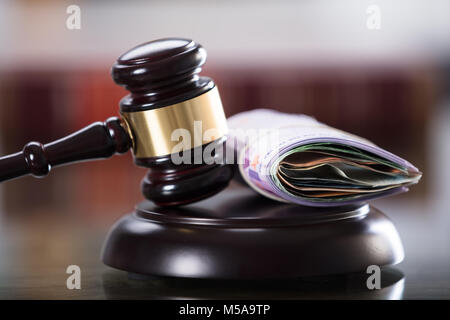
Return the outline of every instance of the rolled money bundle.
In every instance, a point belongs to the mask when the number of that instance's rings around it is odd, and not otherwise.
[[[268,109],[257,109],[237,114],[228,119],[229,135],[227,146],[235,151],[241,175],[248,184],[259,193],[276,200],[311,206],[335,206],[355,203],[407,191],[409,186],[418,182],[422,174],[419,170],[407,161],[377,146],[364,138],[327,126],[308,116],[296,114],[287,114]]]

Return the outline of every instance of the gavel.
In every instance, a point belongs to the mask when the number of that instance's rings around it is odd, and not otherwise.
[[[223,153],[213,150],[223,150],[226,139],[227,127],[226,120],[218,90],[212,79],[198,75],[206,60],[206,50],[199,44],[189,39],[175,38],[166,38],[144,43],[122,54],[114,64],[111,72],[113,80],[119,85],[124,86],[130,93],[120,101],[120,117],[112,117],[103,122],[96,122],[66,137],[44,145],[38,142],[31,142],[25,145],[22,151],[0,158],[0,182],[28,174],[38,177],[42,177],[48,174],[52,167],[74,162],[109,157],[115,154],[123,154],[132,148],[135,164],[150,169],[142,182],[142,192],[145,197],[160,206],[176,206],[190,203],[212,196],[226,187],[233,175],[233,168],[222,161]],[[191,137],[201,136],[190,143],[181,143],[173,137],[173,132],[181,129]],[[172,161],[175,154],[178,158],[191,160],[178,163]],[[214,151],[207,153],[208,159],[202,157],[206,149]],[[202,155],[200,162],[194,155]],[[209,129],[214,134],[204,135]]]

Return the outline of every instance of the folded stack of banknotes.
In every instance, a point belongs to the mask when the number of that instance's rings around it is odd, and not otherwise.
[[[276,200],[312,206],[335,206],[361,202],[380,197],[407,191],[407,187],[418,182],[422,175],[420,171],[407,161],[382,149],[365,139],[323,124],[308,116],[296,114],[287,114],[268,109],[257,109],[235,115],[228,119],[229,135],[227,146],[235,151],[241,174],[245,181],[259,193]]]

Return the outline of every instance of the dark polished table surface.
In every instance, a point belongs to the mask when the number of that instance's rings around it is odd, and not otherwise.
[[[366,274],[351,274],[272,281],[220,281],[149,277],[130,274],[104,266],[100,259],[100,251],[109,228],[124,212],[122,207],[95,219],[86,219],[86,213],[78,215],[59,211],[55,208],[43,208],[39,213],[14,215],[4,211],[0,216],[0,299],[101,299],[220,298],[292,299],[314,298],[367,299],[450,299],[450,169],[448,165],[450,154],[450,110],[443,109],[434,117],[426,150],[428,163],[426,172],[427,191],[420,193],[413,187],[409,193],[375,201],[371,203],[391,218],[398,230],[405,249],[405,260],[397,265],[382,269],[382,289],[370,291],[366,288]],[[70,265],[80,266],[82,274],[81,290],[67,290],[66,285],[66,268]],[[130,202],[129,206],[130,212],[134,204]]]
[[[19,225],[2,231],[2,236],[8,239],[2,242],[1,260],[0,299],[228,299],[334,299],[398,299],[403,297],[405,286],[405,275],[401,267],[383,267],[381,275],[381,290],[368,290],[366,286],[367,274],[363,273],[269,280],[220,280],[188,279],[145,276],[117,270],[104,265],[100,258],[101,247],[108,229],[89,228],[74,221],[69,222],[65,219],[47,219],[49,220],[23,222]],[[81,290],[69,290],[66,286],[67,277],[66,268],[70,265],[78,265],[81,270]]]

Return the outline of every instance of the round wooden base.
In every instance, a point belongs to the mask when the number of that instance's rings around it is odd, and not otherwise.
[[[103,262],[112,267],[134,273],[158,276],[209,279],[273,279],[335,274],[364,271],[370,265],[384,266],[399,263],[404,257],[403,248],[398,234],[392,222],[376,208],[366,205],[331,208],[314,208],[280,203],[261,197],[250,189],[233,183],[230,187],[212,198],[187,206],[176,208],[160,208],[147,201],[140,203],[134,212],[125,216],[114,225],[107,238],[102,253]]]

